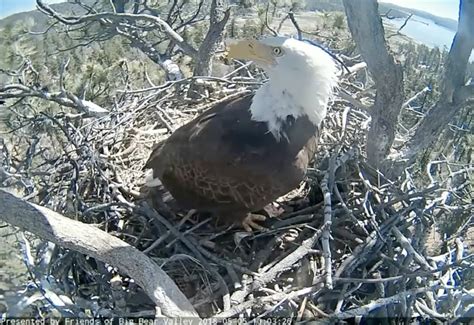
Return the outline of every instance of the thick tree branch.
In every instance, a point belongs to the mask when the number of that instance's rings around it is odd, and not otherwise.
[[[474,46],[474,0],[460,0],[458,29],[453,41],[446,63],[446,67],[442,90],[442,97],[447,96],[449,101],[454,101],[455,92],[465,85],[468,61]]]
[[[139,49],[150,58],[153,62],[157,64],[164,70],[166,77],[166,81],[172,81],[182,79],[183,75],[181,70],[177,64],[166,58],[166,56],[159,53],[157,49],[151,44],[146,40],[140,37],[134,33],[128,33],[117,28],[118,33],[130,40],[132,46]]]
[[[372,122],[369,130],[366,148],[369,164],[379,168],[389,152],[395,138],[395,133],[399,114],[403,101],[403,71],[401,65],[397,63],[387,49],[382,22],[378,12],[378,5],[376,0],[363,0],[357,1],[343,0],[348,23],[353,38],[375,82],[376,90],[376,96],[374,104],[371,110]]]
[[[470,104],[466,101],[474,99],[474,85],[466,85],[466,74],[469,57],[474,47],[474,0],[461,0],[459,17],[458,30],[454,38],[446,63],[446,67],[440,94],[439,100],[430,110],[406,145],[401,153],[393,157],[393,159],[406,161],[408,163],[412,163],[419,152],[429,147],[433,141],[435,141],[452,119],[466,105]]]
[[[161,310],[162,314],[169,317],[188,316],[198,316],[193,307],[176,285],[160,267],[140,251],[121,240],[95,227],[65,217],[51,210],[25,201],[4,190],[0,189],[0,219],[8,223],[59,245],[79,252],[116,267],[134,279]]]

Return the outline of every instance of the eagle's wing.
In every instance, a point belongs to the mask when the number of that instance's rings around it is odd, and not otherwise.
[[[252,96],[248,95],[239,99],[220,103],[189,123],[175,131],[166,141],[153,152],[147,164],[147,168],[153,168],[155,173],[178,201],[185,201],[190,206],[197,208],[213,208],[217,205],[248,210],[258,209],[295,187],[301,179],[301,173],[291,164],[295,158],[293,147],[299,145],[296,137],[277,142],[264,123],[251,120],[249,109]]]

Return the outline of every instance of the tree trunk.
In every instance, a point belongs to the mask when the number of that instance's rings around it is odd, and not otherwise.
[[[116,13],[125,13],[125,5],[130,1],[128,0],[114,0],[111,2],[113,5]]]
[[[458,28],[445,64],[445,72],[439,100],[429,111],[417,129],[400,154],[394,156],[394,160],[402,160],[409,164],[415,160],[418,153],[428,148],[439,136],[446,127],[453,117],[457,115],[465,105],[472,105],[472,99],[474,99],[474,85],[466,85],[466,75],[469,58],[474,46],[474,0],[461,0]]]
[[[397,63],[387,49],[382,22],[378,10],[377,0],[343,0],[348,23],[352,36],[374,80],[376,88],[376,95],[375,102],[371,110],[372,121],[368,134],[366,147],[368,162],[375,167],[381,167],[391,148],[395,137],[395,133],[404,96],[403,83],[403,71],[401,65]]]
[[[210,25],[207,33],[198,51],[198,54],[194,65],[193,76],[209,76],[212,72],[212,59],[218,45],[222,40],[223,32],[230,16],[230,9],[224,10],[223,0],[213,0],[211,4],[210,17]]]
[[[210,76],[212,72],[212,60],[219,44],[222,40],[223,33],[230,16],[230,10],[228,7],[224,12],[224,6],[223,4],[224,0],[212,0],[210,14],[210,25],[207,33],[198,51],[197,55],[194,59],[194,63],[193,76],[197,77],[200,76]],[[190,86],[187,95],[191,98],[198,98],[205,93],[205,86],[199,84],[198,82],[194,81]]]

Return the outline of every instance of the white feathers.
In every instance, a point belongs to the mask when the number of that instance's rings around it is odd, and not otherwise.
[[[280,47],[283,51],[282,55],[276,58],[276,64],[271,66],[263,66],[269,78],[268,82],[257,90],[250,108],[252,119],[256,121],[267,122],[269,131],[279,140],[282,135],[280,131],[283,122],[290,115],[295,118],[306,115],[312,123],[318,126],[325,117],[327,110],[327,105],[337,84],[337,67],[331,56],[321,49],[308,43],[289,38],[279,37],[272,37],[260,41],[264,44],[273,47]]]
[[[145,186],[150,187],[158,187],[162,185],[162,183],[158,178],[154,178],[153,175],[153,171],[154,170],[150,169],[146,171],[145,176]]]

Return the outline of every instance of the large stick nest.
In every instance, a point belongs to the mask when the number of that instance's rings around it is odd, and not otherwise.
[[[472,232],[467,215],[472,212],[469,179],[471,169],[446,163],[432,165],[429,184],[421,185],[408,170],[397,182],[389,180],[365,163],[363,145],[369,120],[368,114],[337,98],[332,104],[321,135],[319,151],[305,181],[299,187],[267,208],[271,216],[266,223],[267,231],[248,234],[237,228],[220,225],[205,216],[181,210],[173,205],[159,205],[157,211],[144,197],[144,164],[154,144],[166,138],[178,127],[189,121],[221,99],[251,91],[258,82],[241,80],[207,80],[200,85],[202,98],[193,100],[187,96],[193,80],[184,80],[141,91],[120,93],[110,114],[101,118],[85,118],[79,115],[42,113],[18,119],[15,131],[3,140],[1,155],[4,174],[0,179],[5,187],[14,188],[28,200],[107,231],[145,252],[172,277],[202,316],[289,317],[304,319],[331,317],[342,319],[359,315],[379,316],[416,315],[453,319],[464,315],[473,297],[468,282],[472,257]],[[42,293],[28,309],[16,310],[16,316],[42,313],[64,314],[65,309],[75,315],[154,316],[156,307],[134,282],[112,267],[77,253],[50,244],[38,246],[35,264],[31,266],[32,281],[38,285],[23,295]],[[449,233],[434,222],[451,219]],[[62,297],[62,305],[50,297]]]

